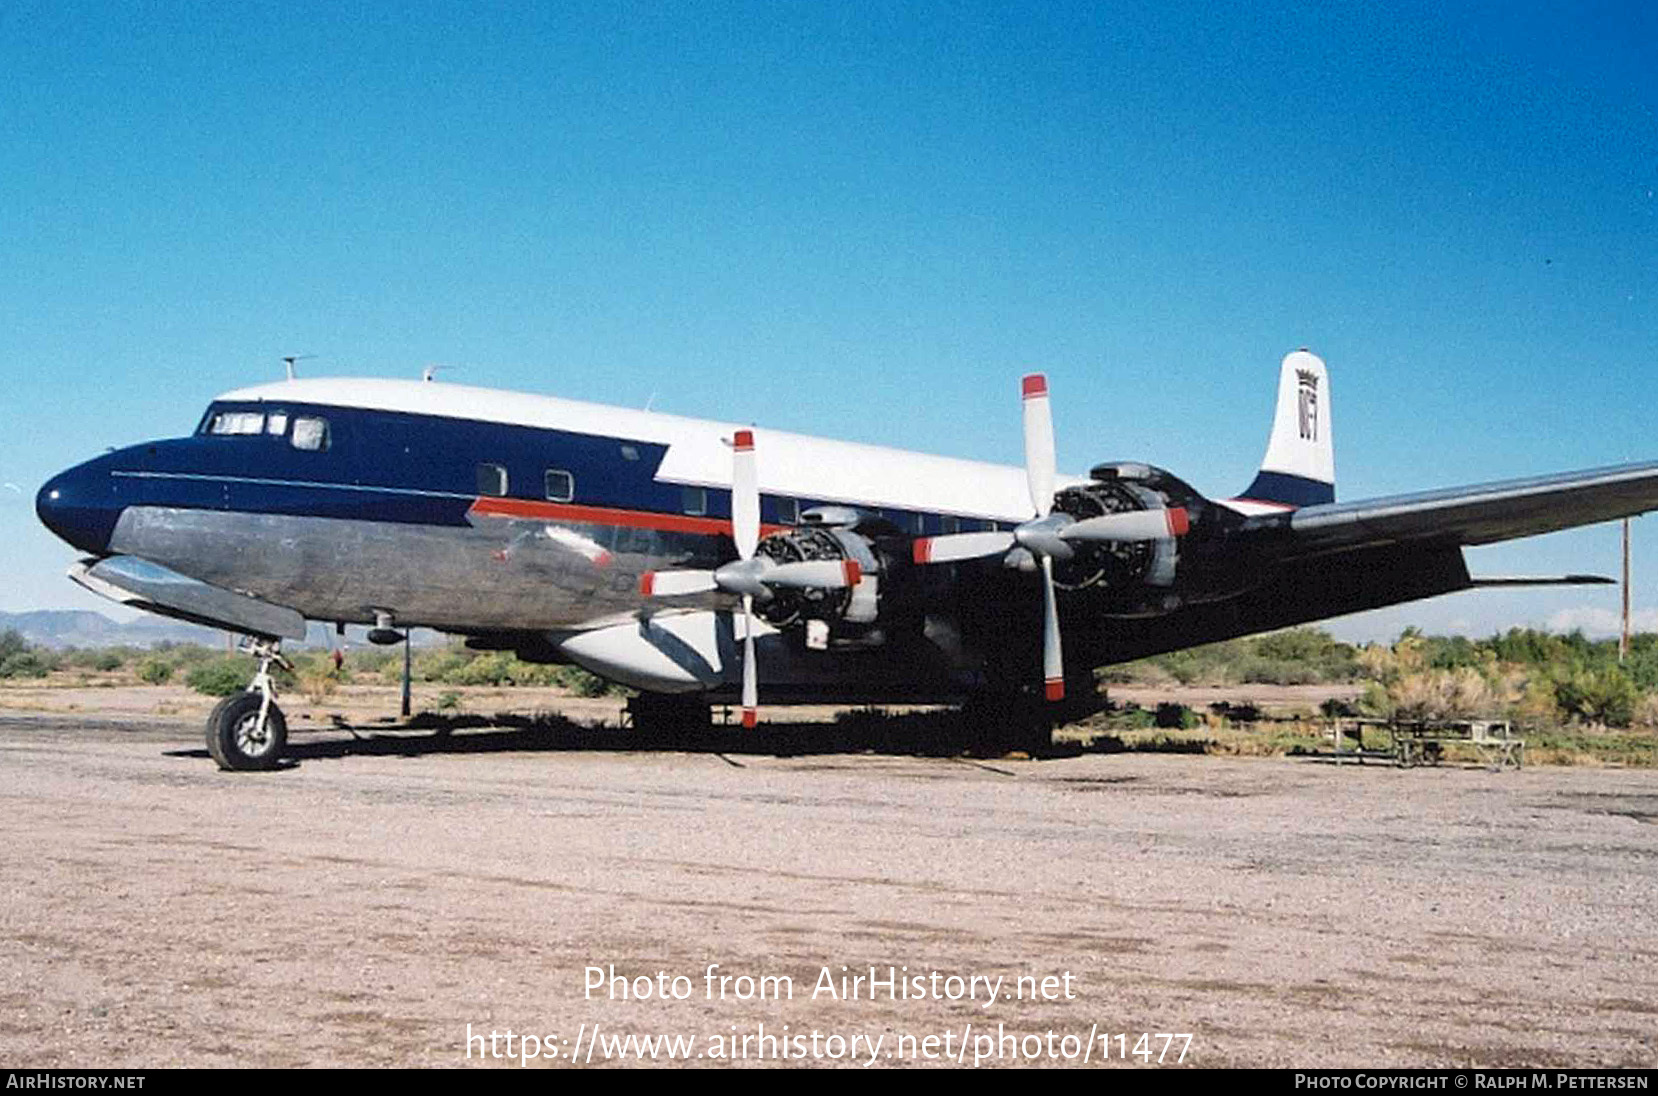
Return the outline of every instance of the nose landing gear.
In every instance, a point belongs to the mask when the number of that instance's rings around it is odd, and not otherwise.
[[[222,700],[207,718],[206,741],[210,753],[221,769],[232,771],[257,771],[274,769],[279,765],[286,745],[287,731],[285,717],[275,702],[276,690],[270,670],[273,663],[291,671],[293,666],[281,655],[278,641],[250,639],[240,649],[259,660],[259,668],[247,690]]]

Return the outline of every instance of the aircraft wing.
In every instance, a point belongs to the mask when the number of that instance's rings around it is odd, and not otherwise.
[[[1658,508],[1658,461],[1342,503],[1328,503],[1247,519],[1245,531],[1289,536],[1291,555],[1312,555],[1361,547],[1420,541],[1468,546],[1480,545],[1635,515]]]

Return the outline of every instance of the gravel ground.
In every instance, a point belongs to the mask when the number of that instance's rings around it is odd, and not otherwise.
[[[963,1047],[1005,1065],[1037,1044],[980,1037],[1039,1035],[1038,1062],[1060,1064],[1084,1043],[1115,1066],[1143,1032],[1191,1034],[1185,1062],[1205,1066],[1650,1066],[1658,1062],[1658,772],[1554,768],[1513,773],[1151,755],[984,762],[881,755],[584,751],[522,733],[305,735],[294,768],[271,774],[220,774],[202,749],[196,718],[6,711],[0,723],[0,1057],[13,1067],[220,1065],[461,1065],[525,1051],[524,1032],[566,1057],[593,1050],[592,1033],[693,1036],[692,1053],[715,1054],[749,1034],[747,1054],[821,1051],[822,1061],[856,1034],[883,1065]],[[792,978],[793,999],[708,999],[705,970]],[[896,966],[910,998],[836,999],[814,987]],[[584,991],[587,967],[652,979],[650,1000]],[[933,998],[939,992],[1002,977],[995,1001]],[[685,1000],[657,1000],[657,972],[684,977]]]

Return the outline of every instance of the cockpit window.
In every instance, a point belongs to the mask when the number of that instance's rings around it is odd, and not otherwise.
[[[329,433],[327,419],[312,417],[295,417],[293,424],[291,443],[294,448],[309,451],[326,451],[329,445]]]
[[[215,435],[256,435],[264,432],[265,416],[261,412],[228,411],[215,414],[210,421],[207,433]]]

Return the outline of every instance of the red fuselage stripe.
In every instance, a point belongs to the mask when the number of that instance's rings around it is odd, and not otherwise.
[[[479,497],[470,506],[471,513],[495,517],[555,521],[649,529],[696,534],[732,536],[732,528],[729,519],[632,510],[500,497]],[[789,527],[780,525],[761,525],[762,536],[782,531]]]

